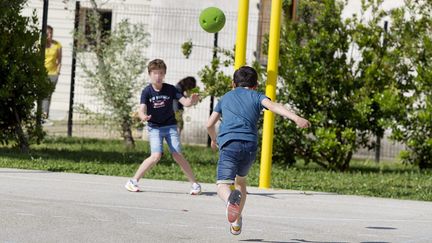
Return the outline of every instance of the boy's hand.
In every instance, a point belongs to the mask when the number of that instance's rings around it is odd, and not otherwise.
[[[296,123],[298,127],[303,128],[305,128],[310,127],[311,123],[307,120],[301,117],[297,117],[295,120],[295,124]]]
[[[195,93],[193,93],[190,97],[191,100],[193,105],[197,104],[199,100],[200,97],[199,94]]]
[[[211,143],[211,147],[213,151],[217,151],[218,147],[216,141],[212,140]]]
[[[151,115],[143,115],[142,117],[141,115],[141,120],[142,122],[146,122],[151,119]]]

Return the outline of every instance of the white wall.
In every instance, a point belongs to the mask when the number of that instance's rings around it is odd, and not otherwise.
[[[173,84],[185,76],[191,75],[197,77],[197,72],[210,62],[212,57],[213,35],[202,30],[199,25],[198,18],[201,10],[210,6],[214,6],[223,10],[226,16],[226,24],[219,34],[218,46],[228,49],[233,49],[235,42],[237,21],[238,1],[233,0],[112,0],[102,7],[113,10],[113,24],[125,18],[135,23],[141,23],[147,27],[151,37],[151,44],[146,52],[148,55],[148,59],[161,58],[165,60],[168,66],[166,82]],[[51,118],[55,120],[66,120],[68,112],[71,74],[72,50],[72,32],[74,27],[75,9],[75,1],[71,0],[66,4],[62,1],[58,0],[49,2],[48,24],[54,27],[54,38],[61,42],[63,46],[63,66],[60,78],[52,98],[51,113]],[[186,109],[185,114],[188,121],[185,125],[185,137],[204,137],[201,142],[206,140],[205,136],[204,124],[209,114],[209,98],[193,108]],[[247,62],[254,60],[253,54],[256,49],[257,43],[259,10],[257,6],[260,0],[250,0],[248,35],[247,52]],[[97,103],[89,91],[84,88],[84,82],[79,67],[77,71],[75,93],[75,102],[90,104],[97,107]],[[34,9],[42,21],[43,0],[30,0],[24,12],[28,16]],[[343,13],[344,18],[355,13],[360,13],[360,0],[350,0]],[[190,39],[198,46],[193,47],[192,55],[186,60],[181,52],[181,44]],[[386,10],[403,5],[403,0],[385,0],[383,6]],[[82,7],[89,4],[85,1],[81,1]],[[231,75],[233,68],[225,70]],[[203,128],[197,132],[193,129],[197,127]],[[139,97],[137,93],[137,104]]]
[[[63,48],[62,68],[58,83],[52,97],[50,113],[50,118],[54,120],[66,120],[68,116],[70,94],[72,61],[72,50],[75,13],[75,5],[76,1],[58,1],[49,1],[48,16],[48,24],[52,26],[54,30],[54,38],[62,44]],[[113,23],[120,21],[125,16],[130,17],[136,15],[135,6],[149,6],[150,0],[129,0],[125,1],[119,0],[112,0],[102,6],[104,8],[113,9]],[[75,85],[75,101],[83,103],[94,104],[94,98],[89,91],[84,88],[84,80],[80,71],[79,67],[77,67]],[[24,9],[23,14],[27,15],[31,15],[32,11],[35,10],[41,26],[42,22],[43,0],[29,0],[28,7]],[[88,1],[80,1],[81,7],[90,6]],[[131,13],[129,16],[127,12]]]
[[[197,77],[197,73],[204,65],[209,64],[212,58],[213,35],[202,30],[199,25],[198,19],[201,10],[207,7],[214,6],[218,7],[224,11],[227,20],[224,27],[219,33],[219,47],[230,49],[234,48],[235,41],[237,18],[237,1],[229,0],[125,0],[112,0],[102,7],[113,10],[113,25],[126,17],[132,22],[141,23],[147,27],[151,36],[151,44],[147,51],[149,60],[160,57],[166,61],[168,68],[166,82],[173,84],[185,76],[191,75]],[[62,43],[63,49],[62,71],[55,91],[52,98],[51,113],[51,120],[66,120],[68,115],[72,57],[72,34],[74,26],[75,10],[75,1],[71,0],[66,3],[62,1],[49,1],[48,24],[54,28],[54,38]],[[247,60],[252,62],[257,40],[258,13],[257,4],[260,0],[251,0],[250,5],[247,55]],[[89,91],[84,88],[83,74],[77,66],[75,93],[75,103],[83,103],[95,107],[97,103]],[[186,110],[186,116],[193,117],[186,126],[202,126],[208,116],[209,108],[209,99],[202,101],[197,107]],[[29,15],[35,9],[41,23],[42,19],[43,0],[30,0],[28,6],[23,13]],[[189,59],[185,59],[181,51],[181,44],[190,39],[198,46],[194,48],[192,54]],[[88,1],[81,1],[81,7],[89,6]],[[229,75],[233,70],[227,70]],[[139,98],[137,94],[137,104]]]
[[[213,43],[213,35],[202,31],[199,26],[198,17],[201,9],[211,6],[219,7],[225,12],[227,19],[226,25],[219,35],[219,46],[232,49],[235,42],[235,33],[237,5],[236,1],[228,0],[219,1],[211,0],[196,1],[188,0],[177,1],[173,0],[148,0],[144,1],[138,0],[116,0],[105,4],[102,8],[113,9],[113,23],[119,22],[122,18],[127,18],[134,22],[142,23],[148,26],[151,36],[151,43],[148,59],[163,58],[168,64],[167,83],[174,83],[185,75],[196,75],[197,70],[210,61],[212,56],[211,49],[195,48],[190,60],[186,60],[181,53],[181,44],[190,38],[197,44],[211,47]],[[67,108],[64,104],[68,102],[70,81],[72,53],[72,33],[74,26],[74,19],[75,1],[70,1],[66,4],[61,1],[49,1],[48,24],[54,27],[54,38],[63,44],[63,67],[58,86],[53,96],[52,107],[53,115],[58,119],[63,119]],[[251,4],[248,47],[248,60],[252,59],[256,41],[257,24],[258,20],[258,11],[255,6],[258,0],[252,0]],[[24,14],[29,15],[35,9],[41,23],[43,0],[30,0]],[[179,11],[185,13],[186,18],[170,14]],[[81,7],[89,6],[88,2],[81,0]]]

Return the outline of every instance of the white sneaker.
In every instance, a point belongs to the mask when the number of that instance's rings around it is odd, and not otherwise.
[[[125,187],[128,191],[133,192],[137,192],[141,191],[139,187],[138,186],[138,182],[136,180],[130,179],[129,179],[127,183],[126,182]]]
[[[201,188],[200,184],[196,183],[193,183],[191,187],[190,194],[191,195],[197,195],[201,194]]]
[[[241,233],[242,227],[242,218],[240,215],[237,221],[238,222],[232,223],[230,225],[230,233],[234,235],[239,235]]]

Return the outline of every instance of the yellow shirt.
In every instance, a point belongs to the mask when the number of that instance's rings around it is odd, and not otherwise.
[[[60,43],[54,40],[53,40],[49,48],[47,47],[46,46],[45,53],[45,67],[48,72],[48,75],[58,75],[57,68],[58,70],[57,56],[58,58],[59,52],[62,47]]]

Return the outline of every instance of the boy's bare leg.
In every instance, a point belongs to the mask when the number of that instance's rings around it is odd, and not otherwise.
[[[217,193],[219,197],[219,198],[223,200],[225,204],[227,203],[229,196],[231,192],[230,184],[225,184],[219,183],[221,184],[217,184]]]
[[[177,164],[179,164],[179,165],[186,176],[191,183],[196,183],[196,180],[189,163],[188,162],[181,153],[173,152],[172,155]]]
[[[152,167],[161,159],[162,153],[153,153],[146,159],[145,159],[139,167],[134,176],[133,179],[135,179],[138,181],[142,178],[147,171]]]
[[[235,183],[235,188],[240,191],[242,195],[241,197],[240,210],[240,216],[241,214],[243,209],[246,201],[247,193],[247,187],[246,189],[247,182],[247,178],[245,177],[236,176]]]

